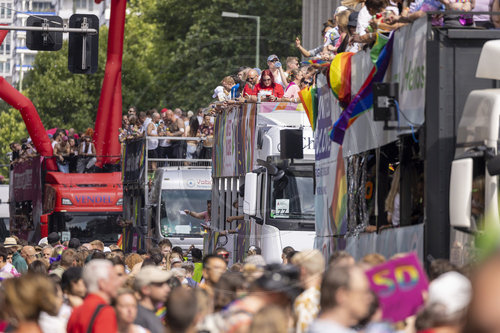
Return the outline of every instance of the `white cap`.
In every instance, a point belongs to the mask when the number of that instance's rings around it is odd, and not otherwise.
[[[47,237],[45,237],[41,239],[40,240],[38,244],[40,246],[48,245],[48,241]]]
[[[452,271],[443,274],[431,282],[429,286],[428,302],[428,305],[433,304],[441,304],[445,306],[447,315],[451,315],[463,310],[468,306],[471,298],[471,283],[466,277],[459,273]]]
[[[212,98],[217,98],[219,94],[224,92],[224,88],[221,86],[217,86],[214,90],[214,95],[213,93]]]
[[[112,252],[110,248],[107,246],[105,246],[103,250],[103,254],[104,253]]]

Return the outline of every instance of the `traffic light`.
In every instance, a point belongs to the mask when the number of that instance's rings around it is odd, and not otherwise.
[[[68,61],[68,68],[70,72],[77,74],[92,74],[96,72],[98,68],[98,34],[69,33],[69,34]],[[73,14],[69,20],[69,28],[86,28],[99,30],[99,20],[97,16],[88,14]]]
[[[26,45],[29,49],[33,50],[50,51],[56,51],[61,49],[63,41],[62,32],[26,31]],[[32,16],[28,17],[27,22],[27,26],[38,27],[52,27],[63,28],[63,21],[61,17],[52,15],[42,15],[37,17]]]

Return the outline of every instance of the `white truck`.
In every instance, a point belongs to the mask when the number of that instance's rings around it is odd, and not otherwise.
[[[210,167],[192,167],[185,166],[181,167],[162,167],[156,170],[154,178],[159,180],[153,186],[160,186],[159,189],[153,189],[154,196],[151,203],[154,208],[154,212],[152,216],[155,227],[155,239],[160,240],[164,238],[168,238],[174,246],[179,246],[186,250],[193,244],[199,249],[203,248],[203,237],[205,232],[202,226],[203,220],[195,218],[186,214],[185,210],[192,212],[202,212],[207,211],[207,202],[211,199],[212,181]]]
[[[212,220],[217,230],[208,235],[205,248],[209,252],[220,246],[224,246],[231,254],[230,261],[239,262],[244,260],[248,247],[253,245],[260,247],[266,262],[281,262],[282,249],[286,246],[292,246],[296,251],[313,247],[315,234],[314,223],[314,144],[311,127],[301,104],[285,103],[265,103],[245,104],[227,111],[217,117],[215,124],[213,167]],[[244,218],[230,224],[225,221],[232,216],[239,216]],[[237,234],[221,235],[221,231],[237,229]]]

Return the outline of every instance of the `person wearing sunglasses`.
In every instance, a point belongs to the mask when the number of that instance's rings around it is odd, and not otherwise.
[[[246,83],[243,89],[242,97],[239,98],[240,102],[250,101],[251,102],[256,102],[257,100],[257,96],[258,92],[256,87],[259,81],[259,76],[258,72],[254,69],[249,69],[246,74]]]
[[[267,61],[269,72],[270,70],[274,79],[274,82],[282,86],[283,90],[285,87],[286,79],[286,75],[283,69],[283,67],[277,56],[278,55],[273,54],[268,57]]]

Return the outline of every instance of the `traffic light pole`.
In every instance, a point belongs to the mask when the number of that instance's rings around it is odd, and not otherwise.
[[[65,27],[65,26],[61,28],[53,27],[34,27],[32,26],[28,27],[6,26],[0,25],[0,30],[4,30],[27,31],[50,32],[76,33],[88,34],[93,35],[98,33],[99,32],[95,29],[89,28],[71,28]]]

